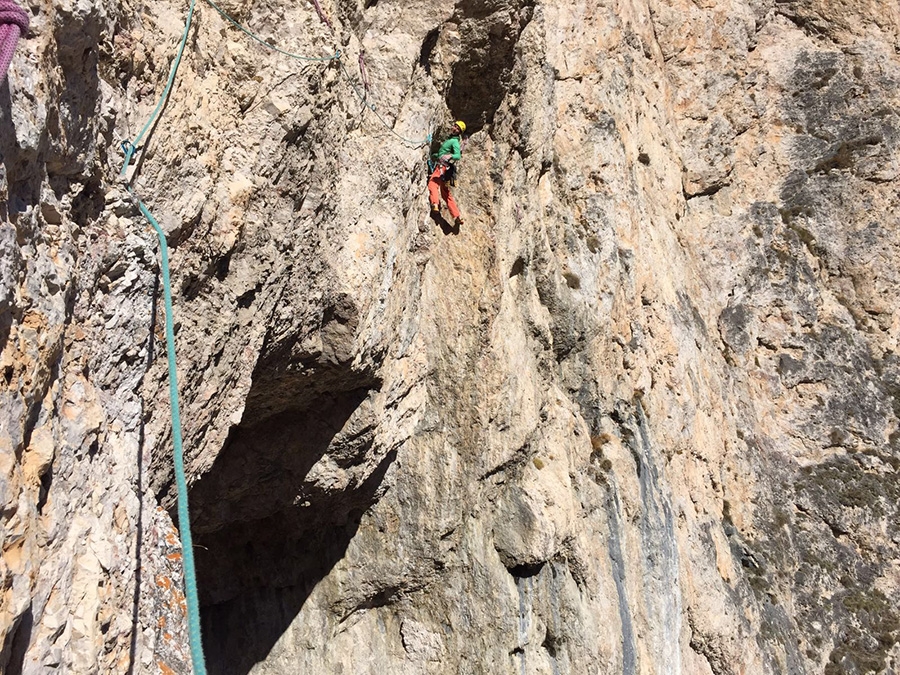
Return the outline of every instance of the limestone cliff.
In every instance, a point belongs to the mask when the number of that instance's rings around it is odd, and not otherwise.
[[[252,40],[206,2],[198,1],[172,94],[127,171],[132,187],[165,228],[170,245],[180,389],[207,662],[211,673],[572,674],[821,674],[900,673],[900,306],[900,9],[874,0],[462,0],[322,0],[310,2],[222,0],[221,9],[279,52]],[[167,0],[33,0],[31,28],[0,91],[0,527],[0,671],[10,673],[189,673],[180,546],[171,515],[175,499],[157,240],[120,181],[121,141],[135,138],[157,104],[185,23],[186,3]],[[469,132],[455,192],[467,222],[459,229],[428,219],[424,138],[439,139],[452,119],[464,119]]]

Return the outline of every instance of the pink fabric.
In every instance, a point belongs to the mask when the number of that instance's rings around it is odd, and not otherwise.
[[[321,21],[326,24],[331,31],[334,32],[333,26],[327,16],[324,12],[318,0],[312,0],[315,9]]]
[[[29,17],[28,13],[11,0],[0,0],[0,83],[6,77],[7,71],[13,57],[18,39],[27,32],[29,25]]]
[[[368,94],[369,90],[369,84],[366,66],[365,63],[365,49],[361,49],[359,55],[358,60],[360,72],[361,79],[365,93]]]

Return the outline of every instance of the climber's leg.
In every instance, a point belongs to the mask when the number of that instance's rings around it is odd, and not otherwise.
[[[431,175],[428,182],[429,202],[430,202],[432,211],[439,211],[440,195],[443,185],[440,180],[440,178],[442,171],[442,167],[438,166]]]
[[[449,186],[445,183],[441,183],[440,187],[441,193],[447,205],[451,215],[454,218],[460,218],[460,211],[450,191]]]

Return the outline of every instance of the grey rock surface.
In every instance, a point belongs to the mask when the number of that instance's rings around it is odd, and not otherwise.
[[[180,396],[206,657],[210,673],[582,674],[891,674],[900,670],[900,355],[900,203],[900,14],[894,4],[862,0],[499,0],[336,2],[303,3],[226,0],[220,7],[266,42],[297,55],[341,59],[303,62],[257,43],[199,1],[171,94],[126,171],[129,183],[165,229],[170,249]],[[36,1],[0,99],[0,673],[189,673],[181,547],[175,524],[172,441],[157,240],[120,179],[122,140],[134,140],[159,102],[184,25],[184,3],[95,0]],[[466,222],[459,228],[428,218],[425,158],[455,118],[469,125],[456,193]]]

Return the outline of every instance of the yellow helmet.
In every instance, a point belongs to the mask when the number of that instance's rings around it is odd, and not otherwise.
[[[466,128],[466,124],[462,121],[456,120],[455,125],[459,128],[461,132],[465,132]]]

